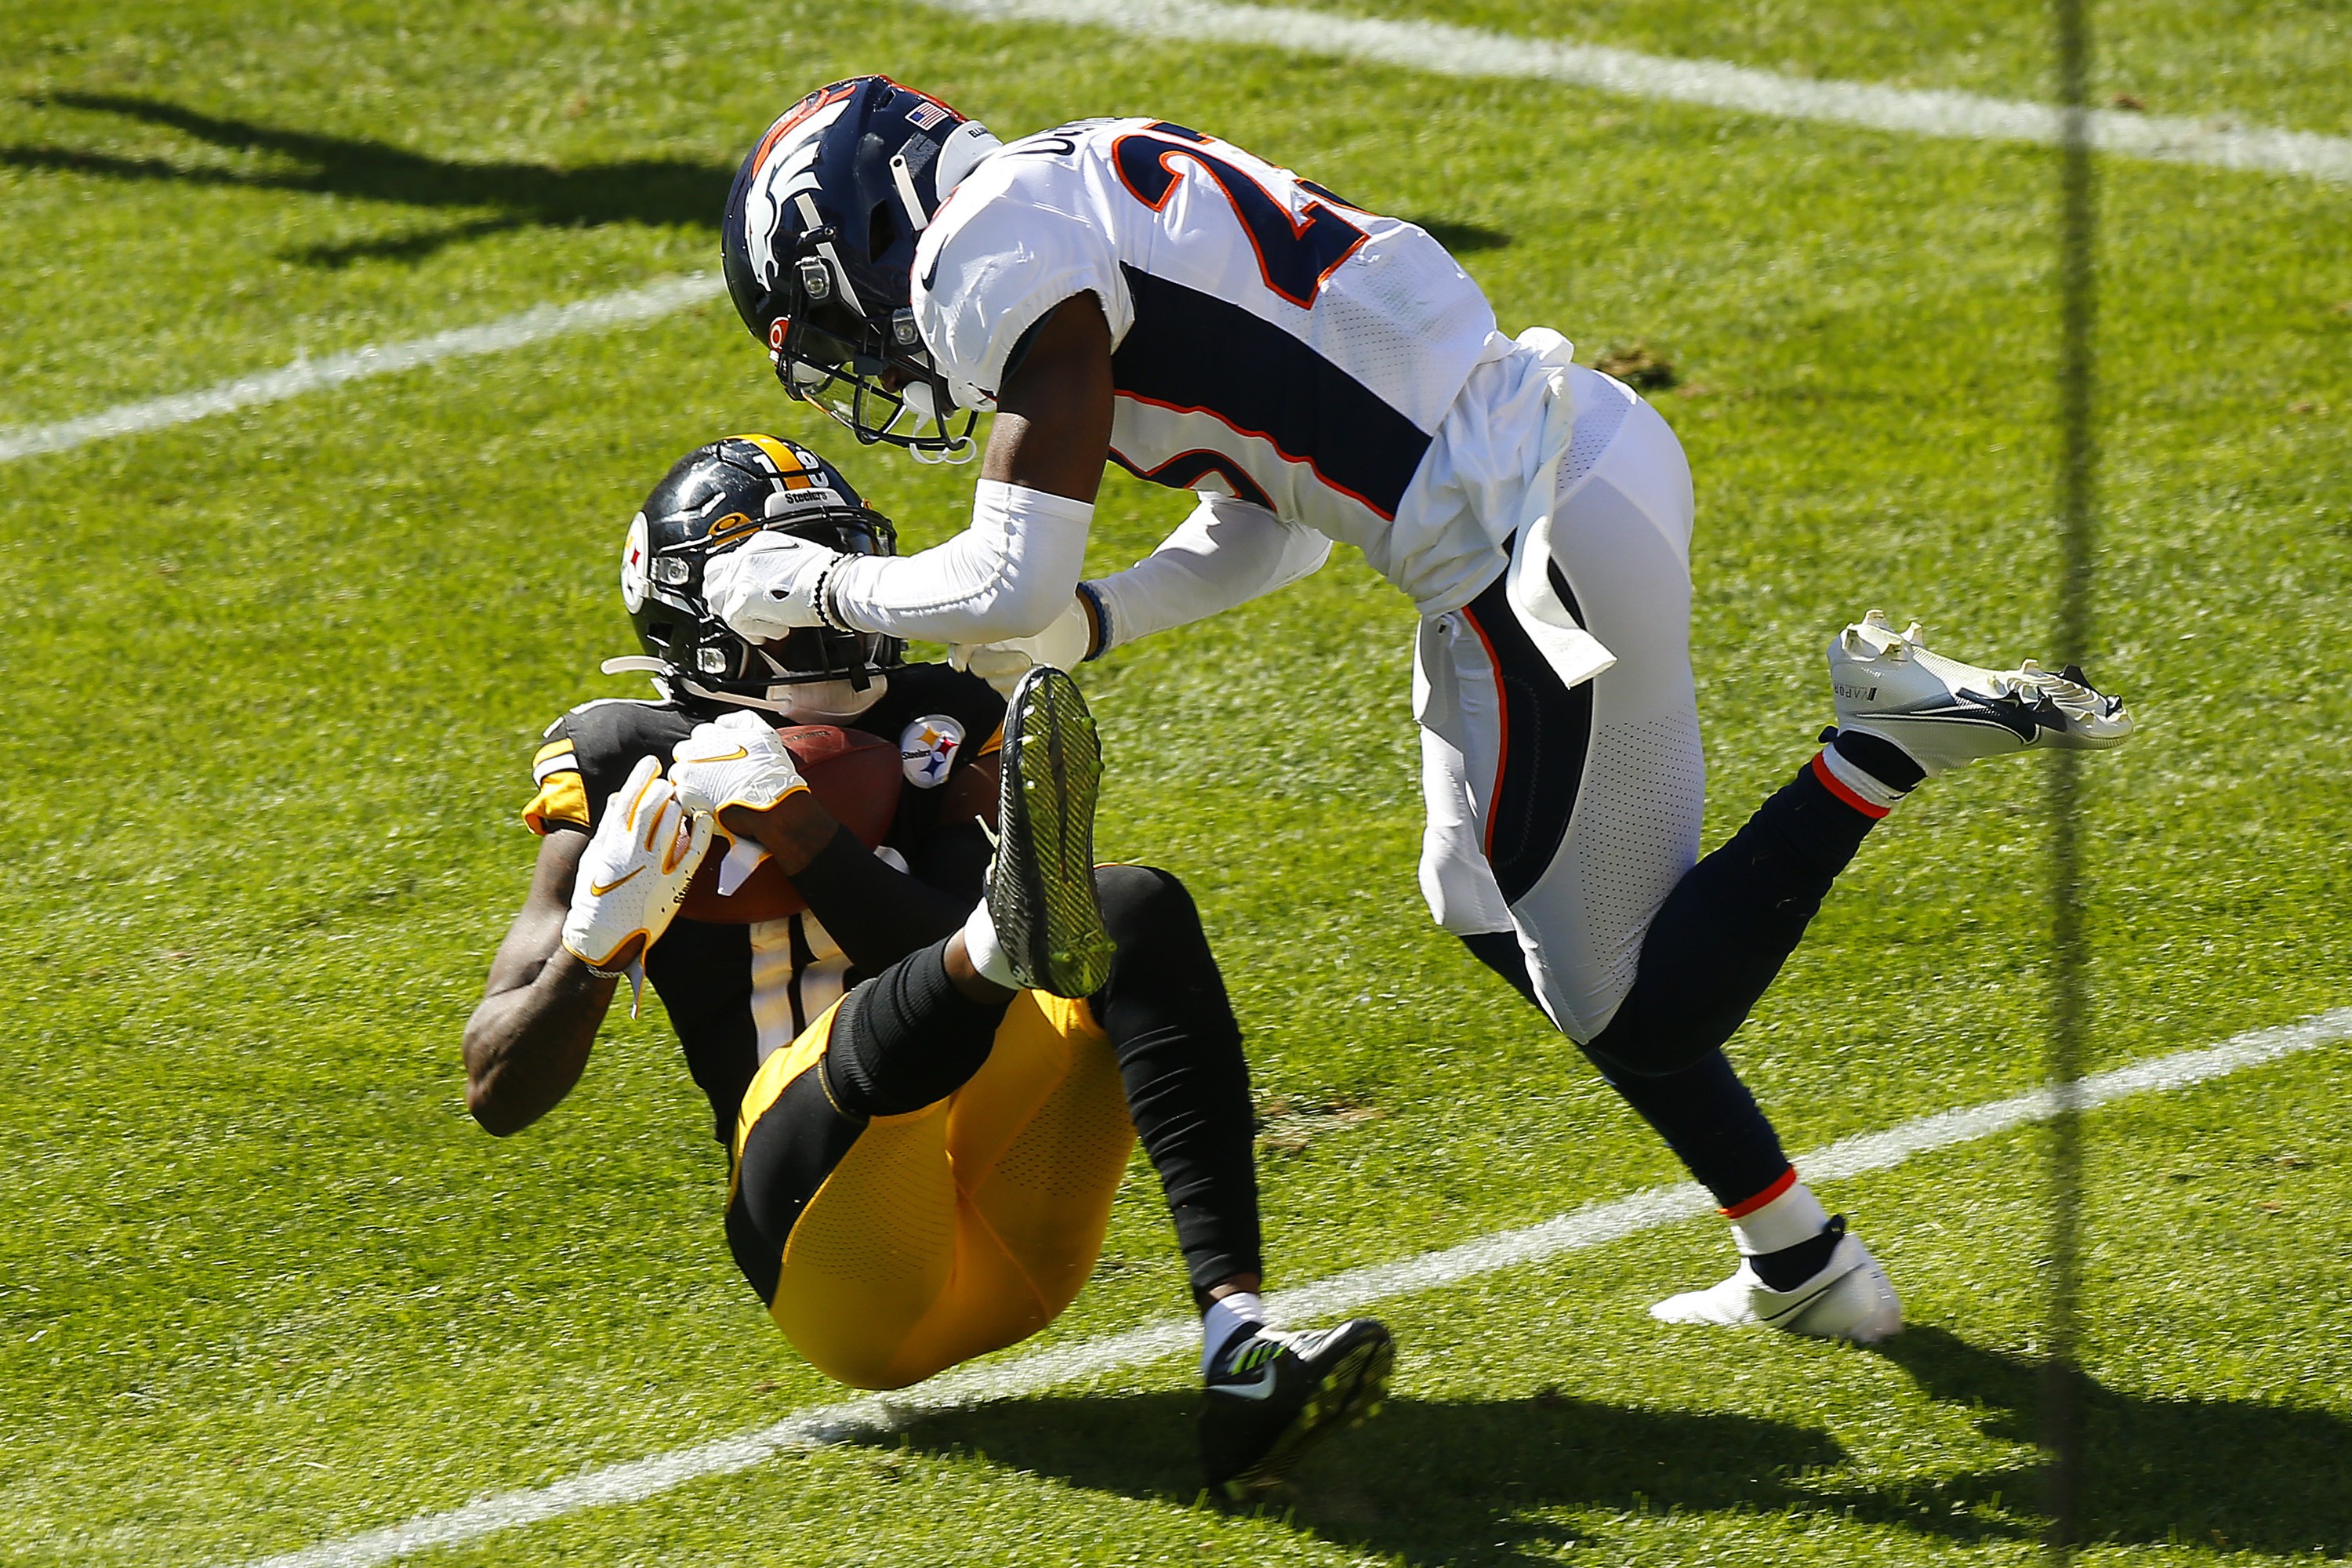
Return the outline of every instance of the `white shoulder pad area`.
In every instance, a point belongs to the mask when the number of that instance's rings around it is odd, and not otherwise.
[[[983,162],[955,191],[923,237],[915,259],[912,302],[919,331],[960,407],[992,408],[1014,348],[1023,335],[1057,304],[1077,293],[1092,291],[1101,300],[1115,345],[1132,323],[1133,306],[1120,271],[1114,225],[1099,187],[1100,159],[1089,155],[1087,137],[1050,134],[1014,143]]]

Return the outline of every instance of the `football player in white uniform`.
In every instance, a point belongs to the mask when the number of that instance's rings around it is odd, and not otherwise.
[[[1685,458],[1664,418],[1622,384],[1570,362],[1569,342],[1544,328],[1505,337],[1481,291],[1433,238],[1218,139],[1150,118],[1082,121],[1004,144],[943,102],[877,76],[817,89],[777,120],[746,158],[729,199],[722,242],[730,292],[790,392],[824,406],[859,437],[938,461],[969,456],[975,411],[995,411],[968,531],[904,560],[845,555],[769,534],[713,567],[712,608],[747,637],[812,626],[947,641],[971,668],[1001,677],[1036,662],[1065,666],[1273,591],[1316,569],[1341,539],[1410,597],[1421,617],[1413,680],[1428,816],[1421,881],[1435,918],[1544,1011],[1671,1144],[1730,1218],[1741,1262],[1721,1284],[1659,1303],[1658,1316],[1872,1341],[1900,1326],[1898,1300],[1870,1252],[1803,1185],[1721,1048],[1773,977],[1865,832],[1925,776],[2002,751],[2120,743],[2130,719],[2074,670],[1982,669],[1943,658],[1873,613],[1830,645],[1835,732],[1729,843],[1697,858],[1705,776],[1687,641],[1694,494]],[[1200,496],[1198,509],[1145,561],[1101,581],[1079,581],[1103,462]]]

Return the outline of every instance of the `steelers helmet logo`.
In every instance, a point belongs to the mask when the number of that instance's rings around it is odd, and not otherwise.
[[[918,788],[935,788],[946,782],[967,734],[964,726],[952,716],[934,714],[915,719],[903,730],[899,745],[903,771],[908,783]]]
[[[641,510],[633,518],[625,539],[621,565],[620,588],[627,612],[633,616],[641,611],[646,600],[649,580],[648,573],[650,550],[647,520]]]

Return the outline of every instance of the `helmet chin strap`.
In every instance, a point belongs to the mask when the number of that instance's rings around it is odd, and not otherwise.
[[[797,722],[841,724],[859,717],[887,691],[887,676],[877,674],[865,693],[854,692],[846,680],[803,683],[801,687],[772,685],[770,700],[712,690],[688,678],[678,678],[686,692],[705,700],[776,712]],[[842,699],[846,706],[837,708],[800,701],[772,700],[772,693],[803,691],[813,686]]]
[[[887,693],[887,675],[878,672],[870,677],[866,690],[860,691],[846,679],[770,686],[768,699],[719,691],[704,687],[661,659],[646,656],[623,656],[604,659],[599,669],[606,675],[639,672],[677,679],[687,692],[704,700],[772,711],[803,723],[844,723],[860,716]],[[808,699],[820,693],[835,701],[822,705]],[[778,691],[787,694],[784,700],[773,700]]]

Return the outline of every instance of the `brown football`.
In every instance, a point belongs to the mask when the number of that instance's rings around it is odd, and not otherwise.
[[[832,726],[814,725],[782,728],[778,732],[820,804],[870,848],[881,844],[895,816],[904,776],[897,747],[877,735]],[[806,904],[772,859],[762,861],[744,885],[724,900],[715,890],[727,845],[717,837],[697,873],[678,913],[685,918],[713,923],[740,923],[781,918],[805,910]]]

